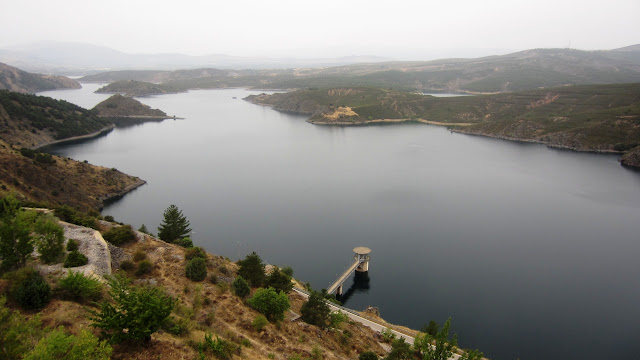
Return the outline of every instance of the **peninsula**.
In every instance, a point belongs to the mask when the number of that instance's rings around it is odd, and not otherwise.
[[[446,126],[457,132],[520,141],[540,143],[548,146],[583,151],[618,153],[623,154],[622,165],[639,167],[640,137],[640,84],[629,84],[569,86],[491,95],[450,97],[436,97],[419,94],[372,88],[342,88],[302,90],[286,93],[252,95],[244,99],[253,103],[271,106],[277,110],[310,115],[308,122],[319,125],[360,125],[385,122],[390,123],[412,121]]]
[[[58,76],[30,73],[0,62],[0,89],[5,89],[11,91],[23,93],[31,93],[50,90],[61,89],[78,89],[82,86],[76,81],[63,76]]]
[[[0,163],[3,170],[0,174],[0,197],[11,193],[19,195],[22,200],[35,203],[45,203],[58,206],[67,205],[82,211],[98,211],[106,200],[120,196],[146,183],[143,179],[125,174],[113,168],[106,168],[45,153],[37,150],[44,146],[59,142],[95,137],[113,128],[114,124],[107,119],[96,116],[90,111],[64,101],[55,100],[47,97],[16,93],[4,90],[0,92]]]
[[[129,97],[118,94],[112,96],[96,105],[91,111],[101,118],[106,118],[119,124],[120,124],[128,119],[142,121],[146,120],[150,121],[157,120],[161,120],[177,117],[167,115],[164,111],[157,109],[153,109],[149,106],[144,104],[137,100]]]

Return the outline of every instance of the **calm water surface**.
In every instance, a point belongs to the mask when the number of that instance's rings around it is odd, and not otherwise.
[[[240,100],[252,92],[236,89],[195,91],[140,99],[146,104],[185,118],[116,129],[106,136],[83,143],[58,147],[53,152],[107,167],[114,167],[147,180],[147,184],[103,210],[124,223],[156,229],[168,204],[177,204],[191,222],[195,243],[215,253],[238,259],[255,250],[269,263],[293,266],[296,277],[319,289],[327,287],[351,261],[352,247],[367,246],[373,250],[368,282],[351,288],[345,306],[361,310],[368,305],[378,306],[384,319],[418,329],[432,318],[441,323],[451,316],[462,347],[478,348],[494,359],[631,359],[640,353],[638,334],[640,330],[640,236],[640,174],[621,167],[617,157],[555,150],[540,146],[451,133],[444,128],[420,124],[355,127],[322,127],[305,123],[305,117],[281,113]],[[45,92],[90,108],[107,96],[91,94],[97,86],[89,84],[84,90]]]

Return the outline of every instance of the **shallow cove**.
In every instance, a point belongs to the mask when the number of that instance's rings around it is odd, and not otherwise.
[[[269,263],[292,266],[296,277],[319,289],[327,286],[350,264],[353,247],[366,246],[372,249],[368,282],[349,291],[350,279],[344,286],[350,296],[345,306],[358,309],[376,305],[386,320],[418,329],[432,318],[441,323],[451,316],[462,347],[478,348],[493,359],[633,358],[640,350],[636,335],[640,321],[640,262],[636,259],[640,249],[640,174],[619,166],[618,157],[550,149],[543,146],[452,133],[441,127],[414,123],[352,127],[314,126],[305,122],[307,117],[281,113],[240,100],[252,91],[232,90],[203,90],[139,99],[147,105],[185,118],[116,129],[104,137],[77,144],[57,146],[52,152],[104,166],[112,167],[147,180],[148,184],[105,208],[104,213],[137,227],[143,223],[154,232],[161,220],[163,210],[174,202],[191,221],[194,242],[214,253],[238,259],[255,250]],[[70,94],[88,103],[93,94],[84,90],[46,92],[60,99]]]

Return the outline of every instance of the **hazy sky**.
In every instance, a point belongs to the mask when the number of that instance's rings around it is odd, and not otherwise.
[[[2,19],[0,23],[0,48],[13,45],[44,40],[87,42],[131,53],[175,52],[195,55],[222,53],[231,55],[296,56],[300,57],[317,56],[329,57],[367,54],[398,58],[419,56],[433,49],[504,49],[515,50],[540,47],[568,47],[583,49],[609,49],[640,43],[640,0],[612,0],[604,1],[582,0],[464,0],[418,1],[396,0],[391,1],[273,0],[250,1],[246,0],[173,0],[0,0]]]

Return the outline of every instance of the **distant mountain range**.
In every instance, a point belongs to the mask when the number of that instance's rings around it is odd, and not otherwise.
[[[108,82],[113,83],[99,91],[103,92],[127,94],[133,96],[179,92],[197,88],[248,87],[270,89],[328,88],[345,87],[366,87],[425,92],[484,93],[496,93],[581,84],[608,84],[640,82],[640,52],[637,46],[609,51],[586,51],[570,49],[532,49],[505,55],[468,59],[447,59],[428,61],[367,63],[328,67],[292,69],[232,70],[212,69],[208,68],[170,71],[154,70],[143,70],[111,71],[85,76],[79,81]]]
[[[40,42],[33,44],[0,49],[0,61],[28,71],[72,75],[81,75],[109,70],[140,69],[168,70],[198,68],[206,67],[243,69],[247,68],[260,69],[304,67],[334,66],[358,63],[378,62],[392,60],[388,58],[373,56],[351,56],[335,58],[287,58],[243,57],[220,54],[215,54],[196,56],[169,53],[159,54],[131,54],[118,51],[110,48],[83,43],[55,42]]]
[[[138,96],[178,92],[194,89],[237,87],[280,89],[354,87],[374,87],[405,91],[475,93],[498,93],[569,85],[631,83],[640,81],[640,44],[613,50],[587,51],[571,49],[534,49],[499,55],[467,59],[454,58],[428,61],[379,61],[383,58],[359,57],[336,59],[304,60],[307,66],[299,68],[285,67],[286,60],[232,57],[223,55],[191,56],[177,54],[133,55],[94,45],[67,43],[42,43],[11,50],[0,50],[0,60],[11,55],[12,65],[20,62],[22,69],[30,70],[40,66],[48,66],[48,71],[81,71],[94,73],[84,77],[79,81],[118,82],[100,91]],[[15,69],[3,86],[18,84],[16,74],[22,74],[23,85],[31,85],[36,81]],[[38,91],[50,89],[40,83],[38,86],[15,91]],[[107,70],[112,68],[127,68],[127,70]],[[163,70],[163,68],[174,68],[179,70]],[[349,63],[345,65],[335,65],[341,62]]]

